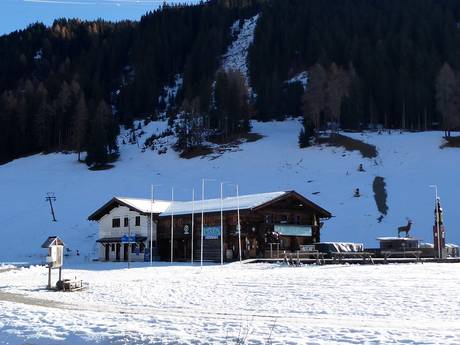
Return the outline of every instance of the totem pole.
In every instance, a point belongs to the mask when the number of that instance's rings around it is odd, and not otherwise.
[[[435,215],[435,223],[433,228],[434,254],[437,258],[445,258],[445,253],[444,249],[445,247],[445,230],[443,222],[443,212],[440,201],[440,197],[436,198],[435,211],[434,209]]]

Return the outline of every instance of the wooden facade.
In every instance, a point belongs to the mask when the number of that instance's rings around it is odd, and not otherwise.
[[[302,245],[312,244],[320,241],[321,219],[330,218],[330,213],[293,191],[275,199],[253,208],[240,210],[242,253],[242,259],[270,257],[276,250],[294,252]],[[194,260],[200,260],[201,252],[201,215],[198,204],[194,218],[193,231],[192,235],[192,214],[182,214],[174,217],[173,236],[173,261],[190,261],[192,254],[192,239],[193,237]],[[238,213],[236,209],[224,211],[223,216],[224,261],[232,261],[238,259],[239,255],[238,234],[237,226],[238,222]],[[159,255],[162,260],[171,260],[171,215],[160,215],[158,217],[158,237]],[[204,238],[203,243],[203,260],[210,261],[220,261],[221,249],[221,242],[220,235],[212,238]],[[220,212],[209,212],[204,214],[204,228],[216,227],[220,229],[221,219]],[[293,233],[285,234],[275,231],[281,228],[304,229],[310,231],[298,236]]]

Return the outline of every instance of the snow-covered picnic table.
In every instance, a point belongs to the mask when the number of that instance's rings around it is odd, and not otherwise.
[[[367,261],[373,264],[374,264],[373,258],[371,257],[375,254],[368,252],[364,251],[360,251],[354,252],[355,251],[351,251],[349,252],[333,252],[330,254],[334,262],[339,262],[339,263],[343,262],[343,259],[348,258],[360,258],[364,261],[362,262],[367,262]]]
[[[387,262],[388,257],[394,256],[401,257],[412,256],[416,258],[417,262],[421,262],[421,257],[422,251],[420,250],[416,250],[398,251],[389,250],[387,251],[381,251],[381,253],[384,257],[384,261]]]
[[[300,265],[302,257],[303,258],[314,258],[317,265],[321,265],[325,263],[325,253],[320,252],[316,250],[312,251],[303,251],[299,250],[297,251],[292,253],[288,252],[284,252],[284,262],[288,264],[293,264]],[[294,261],[295,258],[295,263]]]

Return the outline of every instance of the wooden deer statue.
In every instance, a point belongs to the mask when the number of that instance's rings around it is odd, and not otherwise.
[[[405,237],[409,237],[409,232],[411,228],[412,222],[410,219],[407,219],[407,225],[399,227],[398,228],[398,237],[400,237],[400,235],[403,231],[405,233]]]

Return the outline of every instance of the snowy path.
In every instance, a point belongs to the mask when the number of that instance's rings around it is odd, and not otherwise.
[[[68,277],[76,276],[90,283],[89,290],[77,293],[58,293],[41,290],[46,281],[46,269],[39,267],[3,273],[0,279],[0,344],[20,344],[25,341],[37,344],[59,344],[69,340],[74,343],[154,344],[167,342],[184,344],[237,342],[244,339],[246,343],[309,343],[321,344],[354,343],[384,344],[393,343],[426,344],[458,344],[460,340],[460,298],[457,293],[460,280],[460,264],[434,264],[371,266],[312,266],[297,268],[266,264],[244,265],[232,264],[224,267],[208,266],[203,268],[186,266],[167,266],[148,268],[118,269],[76,270],[65,270],[64,275]],[[52,302],[51,307],[42,307],[47,301]]]

